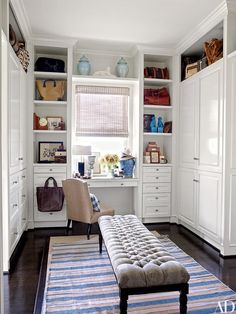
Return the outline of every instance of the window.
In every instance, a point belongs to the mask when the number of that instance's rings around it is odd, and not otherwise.
[[[125,87],[94,86],[76,85],[75,107],[76,111],[75,136],[89,136],[112,137],[128,137],[128,120],[129,88]]]

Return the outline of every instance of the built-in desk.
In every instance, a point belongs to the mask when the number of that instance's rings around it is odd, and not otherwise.
[[[122,214],[120,215],[129,214],[135,214],[136,204],[136,199],[135,197],[140,179],[134,178],[127,179],[123,178],[117,178],[97,177],[95,176],[91,179],[87,180],[90,191],[96,195],[101,202],[105,204],[114,208],[117,214]]]

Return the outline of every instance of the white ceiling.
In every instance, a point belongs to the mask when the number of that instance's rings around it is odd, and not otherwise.
[[[26,14],[27,14],[33,35],[38,36],[53,37],[58,36],[83,39],[130,43],[169,47],[174,46],[193,29],[224,0],[118,0],[31,0],[22,0]]]

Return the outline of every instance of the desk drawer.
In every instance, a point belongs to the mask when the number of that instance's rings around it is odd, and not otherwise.
[[[93,188],[98,187],[103,188],[121,187],[119,188],[128,187],[134,187],[138,185],[138,181],[135,179],[125,180],[127,179],[122,180],[116,179],[105,179],[107,180],[99,179],[92,179],[87,181],[89,187]]]
[[[19,174],[14,174],[16,175],[11,175],[10,178],[9,182],[10,186],[10,188],[11,190],[19,186],[20,182]]]
[[[157,183],[161,182],[162,183],[171,182],[171,173],[160,172],[160,173],[150,172],[143,174],[143,182],[150,182]]]
[[[57,166],[49,165],[47,166],[35,166],[34,169],[34,173],[48,173],[53,176],[54,176],[55,173],[66,173],[67,169],[66,170],[66,166]]]
[[[145,167],[144,165],[143,170],[143,174],[150,173],[171,173],[171,167],[160,167],[156,166],[152,167],[148,166],[150,167]]]
[[[159,183],[144,183],[143,186],[143,193],[170,193],[171,191],[171,183],[163,183],[157,182]]]

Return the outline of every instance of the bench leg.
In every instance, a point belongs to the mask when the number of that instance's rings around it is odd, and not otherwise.
[[[127,300],[128,302],[128,295],[124,290],[120,289],[120,314],[127,314],[127,309],[128,305]]]
[[[188,290],[188,286],[185,286],[187,287],[181,290],[180,291],[180,295],[179,299],[180,305],[180,313],[182,314],[186,314],[187,312],[187,303],[188,299],[187,298]]]
[[[103,240],[102,235],[99,227],[99,252],[101,255],[102,251],[102,246]]]

